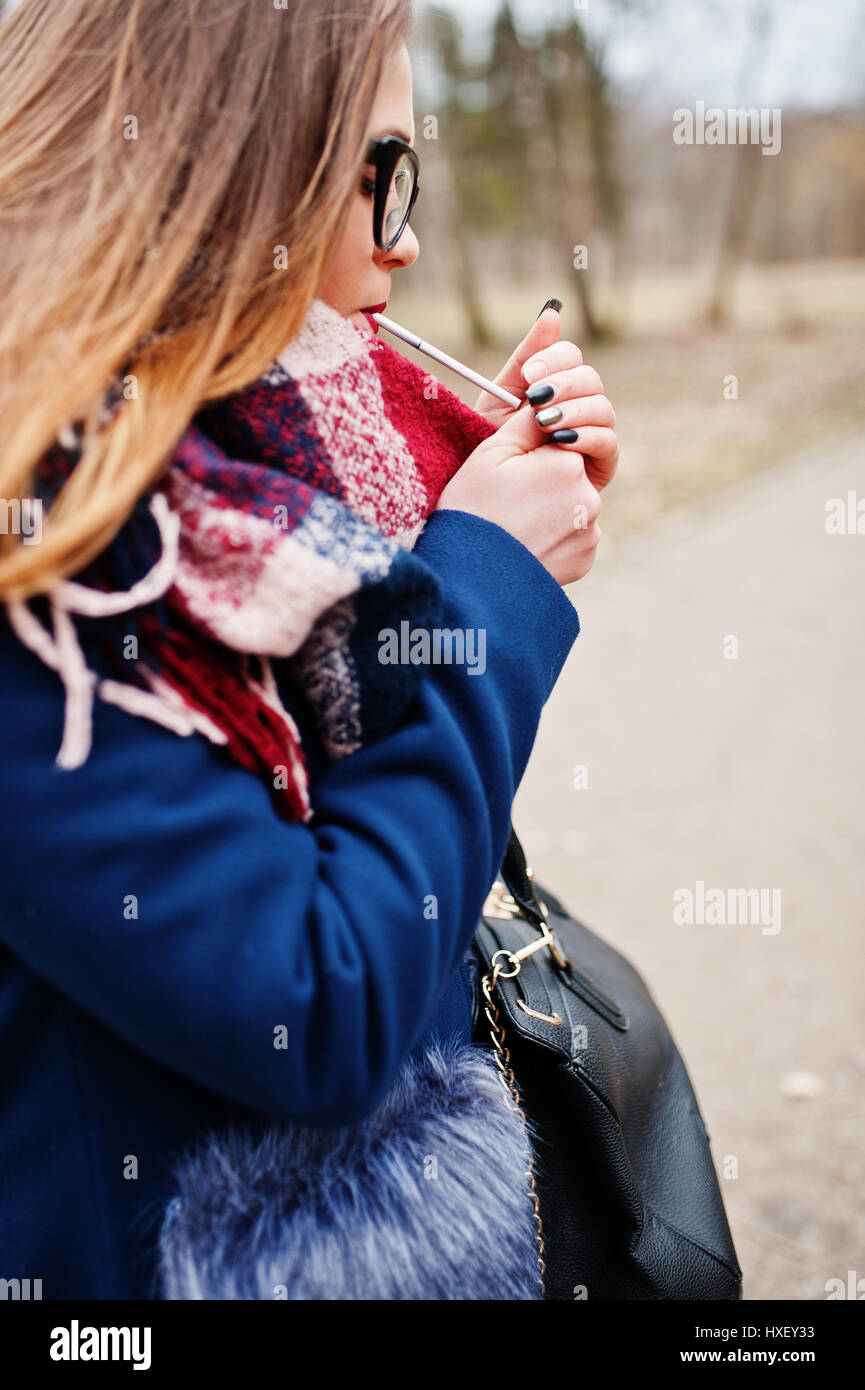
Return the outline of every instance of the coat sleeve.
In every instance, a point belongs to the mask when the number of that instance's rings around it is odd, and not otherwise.
[[[62,688],[56,675],[17,641],[3,615],[0,635],[5,671],[0,698],[0,780],[5,821],[0,842],[0,938],[35,973],[142,1053],[219,1093],[274,1117],[328,1127],[354,1123],[376,1108],[420,1035],[473,935],[480,908],[506,846],[511,804],[535,739],[540,713],[579,630],[578,616],[562,589],[528,550],[496,524],[459,510],[434,511],[414,551],[439,577],[446,625],[486,629],[486,667],[482,674],[444,664],[427,668],[410,712],[391,735],[329,767],[312,786],[313,821],[288,825],[274,815],[266,788],[199,735],[183,738],[96,699],[93,748],[84,767],[64,771],[53,764],[62,731]]]

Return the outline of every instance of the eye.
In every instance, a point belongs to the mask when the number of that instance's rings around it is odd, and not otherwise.
[[[361,190],[364,195],[368,197],[374,196],[375,188],[375,180],[364,177],[361,181]]]

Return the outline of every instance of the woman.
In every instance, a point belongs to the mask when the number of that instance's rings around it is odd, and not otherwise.
[[[299,365],[298,343],[327,355],[338,340],[359,372],[369,353],[399,375],[406,360],[379,347],[368,309],[387,300],[391,277],[419,254],[396,177],[377,201],[378,162],[398,147],[373,141],[413,140],[408,0],[317,0],[282,11],[242,0],[198,23],[166,0],[70,0],[58,25],[50,0],[23,0],[0,31],[0,194],[4,239],[0,379],[5,444],[0,486],[8,519],[0,559],[2,837],[0,1154],[0,1279],[41,1280],[43,1298],[161,1298],[156,1238],[176,1186],[174,1161],[216,1131],[271,1122],[328,1131],[361,1124],[384,1102],[406,1062],[437,1040],[456,1047],[471,1040],[470,940],[507,841],[511,803],[531,751],[541,711],[580,628],[562,586],[589,572],[598,540],[599,495],[618,461],[612,408],[573,344],[560,342],[557,313],[543,312],[498,378],[516,392],[537,378],[562,415],[548,423],[482,394],[477,415],[451,401],[449,416],[475,447],[448,466],[445,486],[424,474],[424,431],[412,457],[424,486],[389,513],[405,477],[383,473],[377,453],[333,481],[319,448],[326,436],[334,459],[371,392],[369,376],[316,420],[307,405],[324,377]],[[260,499],[250,483],[307,489],[302,526],[334,516],[376,556],[365,571],[353,553],[294,548],[271,526],[262,548],[300,564],[250,641],[242,562],[201,544],[205,496],[242,556]],[[486,634],[483,679],[461,664],[430,664],[393,678],[371,650],[380,596],[395,575],[396,608]],[[339,648],[314,641],[355,598],[352,658],[378,691],[350,738],[328,699]],[[279,393],[305,382],[300,483],[269,436],[254,408],[280,359]],[[284,604],[307,604],[306,582],[325,586],[291,634],[278,628]],[[229,447],[243,425],[256,439],[254,457]],[[112,416],[109,386],[126,368],[124,401]]]

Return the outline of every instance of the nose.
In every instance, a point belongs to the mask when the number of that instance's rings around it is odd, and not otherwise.
[[[399,239],[389,251],[381,253],[385,264],[390,268],[407,267],[414,263],[419,254],[419,242],[411,226],[407,223]]]

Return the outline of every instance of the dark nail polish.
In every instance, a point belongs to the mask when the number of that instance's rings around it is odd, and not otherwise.
[[[549,383],[536,383],[527,389],[526,393],[526,397],[532,406],[536,406],[541,405],[551,400],[555,394],[555,387]]]
[[[579,436],[579,432],[571,428],[565,428],[554,431],[551,435],[551,440],[556,443],[561,444],[577,442]]]
[[[549,298],[546,302],[537,316],[539,318],[541,314],[548,308],[553,308],[555,311],[560,313],[562,308],[562,302],[557,298]]]

